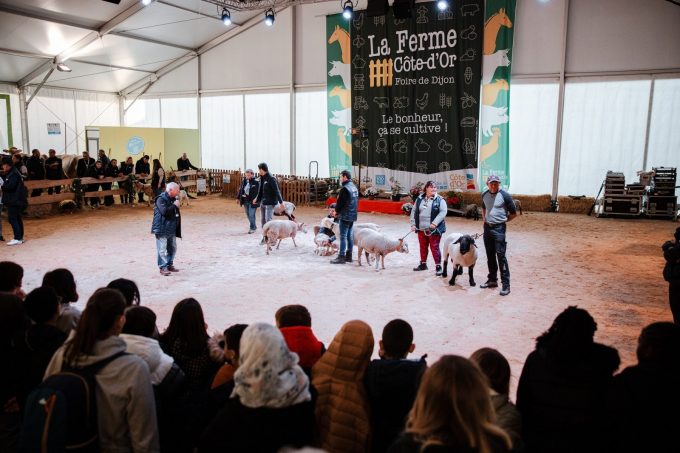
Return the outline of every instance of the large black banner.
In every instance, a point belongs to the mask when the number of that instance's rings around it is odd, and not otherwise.
[[[371,182],[378,186],[388,186],[387,176],[396,176],[404,185],[427,179],[423,174],[432,175],[442,188],[465,189],[470,174],[476,173],[480,85],[481,78],[484,5],[483,0],[464,0],[441,12],[434,2],[416,4],[411,19],[396,19],[391,10],[384,16],[368,17],[365,12],[357,12],[351,23],[352,122],[354,127],[365,129],[369,138],[355,137],[352,142],[352,164],[367,167]]]

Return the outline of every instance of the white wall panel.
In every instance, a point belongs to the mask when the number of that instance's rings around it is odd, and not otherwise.
[[[194,91],[198,90],[198,58],[194,58],[178,68],[165,75],[154,83],[151,88],[147,91],[147,94],[155,94],[172,93]]]
[[[51,148],[55,149],[58,154],[66,153],[73,154],[77,153],[77,133],[74,95],[73,91],[43,88],[28,106],[28,124],[30,145],[31,149],[39,149],[44,153]],[[60,123],[60,135],[48,135],[47,123]],[[23,150],[27,152],[31,150]]]
[[[512,74],[543,74],[558,73],[560,69],[562,38],[562,30],[565,0],[518,0],[516,8],[516,15],[514,25],[514,40]]]
[[[656,80],[654,86],[654,98],[650,129],[648,160],[647,169],[662,166],[680,168],[680,129],[677,125],[680,117],[680,78]]]

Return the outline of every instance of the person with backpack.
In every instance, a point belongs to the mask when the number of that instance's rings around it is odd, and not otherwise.
[[[45,411],[54,407],[48,432],[65,422],[69,426],[76,426],[81,439],[74,438],[69,431],[66,435],[66,446],[73,445],[73,441],[88,442],[90,447],[98,440],[100,452],[160,452],[154,396],[148,365],[137,355],[125,353],[127,344],[119,335],[125,323],[125,299],[120,291],[101,287],[89,299],[76,330],[72,332],[65,344],[57,350],[47,368],[44,382],[28,397],[21,442],[22,447],[32,451],[32,434],[37,431],[39,443],[44,429],[31,430],[29,426],[41,410],[44,418]],[[89,418],[78,411],[79,405],[86,405],[87,393],[92,393],[93,387],[96,398],[90,400],[97,405]],[[60,411],[59,397],[68,400],[60,402],[69,406],[68,415]],[[79,384],[78,391],[67,392],[66,388],[75,386],[75,381],[86,385]],[[48,435],[48,440],[60,437]]]

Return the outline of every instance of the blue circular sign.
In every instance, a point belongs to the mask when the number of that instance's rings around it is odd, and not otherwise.
[[[128,141],[126,146],[127,150],[130,155],[138,155],[143,153],[145,145],[144,138],[137,136],[132,136]]]

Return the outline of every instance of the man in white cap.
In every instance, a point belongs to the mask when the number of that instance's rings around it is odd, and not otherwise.
[[[510,274],[506,255],[506,223],[510,221],[516,217],[516,210],[514,202],[510,194],[500,188],[500,177],[496,175],[490,175],[486,182],[488,189],[482,193],[482,216],[484,224],[484,244],[487,256],[488,270],[488,280],[479,288],[498,288],[498,271],[500,271],[502,287],[499,295],[504,296],[510,294]]]

